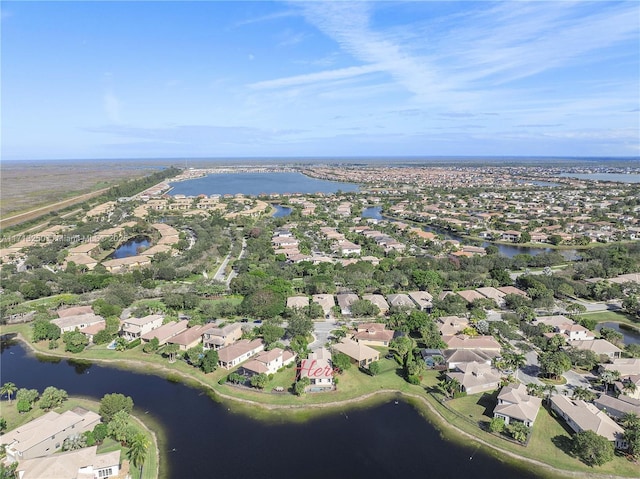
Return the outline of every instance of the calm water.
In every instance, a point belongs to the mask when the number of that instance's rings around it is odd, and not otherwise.
[[[467,447],[443,441],[438,432],[408,404],[391,402],[367,409],[347,410],[303,423],[279,421],[264,423],[228,411],[228,407],[213,401],[201,391],[157,377],[94,365],[76,366],[65,360],[58,362],[42,362],[27,354],[21,345],[5,344],[2,350],[2,382],[15,382],[18,387],[35,388],[41,391],[50,384],[65,389],[69,394],[101,398],[105,393],[119,392],[132,397],[138,414],[149,414],[162,422],[165,428],[167,442],[161,452],[161,463],[166,477],[179,479],[200,477],[222,479],[303,477],[308,478],[382,479],[419,477],[452,478],[474,477],[478,479],[511,478],[527,479],[536,477],[532,471],[516,469],[478,451],[474,442]]]
[[[597,332],[604,327],[613,329],[617,331],[623,335],[623,340],[625,344],[640,344],[640,333],[633,330],[628,329],[620,328],[620,323],[610,322],[602,322],[604,323],[599,323],[596,327]]]
[[[137,255],[140,249],[144,249],[149,247],[150,243],[149,238],[143,237],[137,237],[127,241],[119,246],[108,258],[117,259],[135,256]]]
[[[582,179],[587,180],[610,181],[628,183],[640,183],[640,174],[622,173],[561,173],[561,177]]]
[[[293,210],[289,207],[284,206],[277,204],[272,204],[273,208],[276,210],[273,216],[274,217],[276,218],[281,217],[285,217],[290,215],[292,211]]]
[[[213,174],[201,178],[174,183],[170,195],[183,194],[189,196],[219,194],[235,194],[240,193],[246,195],[257,196],[263,194],[282,193],[334,193],[338,191],[349,192],[358,190],[358,185],[350,183],[335,182],[307,177],[299,173],[288,172],[284,173],[237,173]]]
[[[383,219],[382,212],[382,207],[380,206],[371,206],[373,207],[368,207],[363,209],[361,216],[363,218],[370,218],[374,219],[381,220]]]

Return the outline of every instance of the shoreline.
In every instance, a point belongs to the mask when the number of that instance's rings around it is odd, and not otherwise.
[[[146,374],[160,374],[164,377],[179,378],[185,385],[202,387],[215,400],[229,401],[246,406],[271,412],[286,411],[312,412],[321,410],[329,412],[340,407],[357,405],[375,399],[393,396],[405,399],[421,413],[426,412],[425,420],[429,422],[444,436],[452,434],[461,438],[473,440],[480,446],[484,446],[494,457],[499,458],[498,454],[506,455],[512,460],[515,467],[523,468],[529,464],[544,468],[547,477],[550,473],[555,477],[587,477],[595,479],[628,479],[629,476],[616,476],[608,474],[560,469],[539,460],[523,456],[490,443],[479,437],[450,424],[446,419],[427,398],[411,393],[390,389],[383,389],[345,400],[313,404],[268,404],[248,399],[241,398],[221,392],[211,385],[186,373],[148,362],[125,359],[95,359],[75,358],[71,356],[60,354],[47,354],[38,350],[17,331],[14,338],[24,344],[33,354],[45,356],[92,362],[98,364],[102,363],[120,366],[133,366],[134,371],[141,369]],[[157,451],[158,465],[160,460],[158,446]],[[450,438],[446,440],[455,440]]]

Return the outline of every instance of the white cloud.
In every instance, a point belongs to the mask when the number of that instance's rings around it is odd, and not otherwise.
[[[105,93],[103,97],[103,106],[106,114],[109,120],[113,123],[120,123],[121,119],[120,115],[121,111],[121,103],[120,101],[113,91],[109,89]]]

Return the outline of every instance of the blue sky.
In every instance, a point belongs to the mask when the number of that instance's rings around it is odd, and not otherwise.
[[[2,48],[2,159],[241,157],[458,156],[638,156],[640,152],[640,3],[636,1],[560,1],[459,2],[341,1],[286,2],[208,1],[184,2],[1,2]]]

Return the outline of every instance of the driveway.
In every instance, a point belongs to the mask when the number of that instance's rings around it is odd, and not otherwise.
[[[518,370],[518,378],[522,383],[527,384],[531,383],[538,384],[543,384],[538,378],[538,374],[540,370],[537,358],[537,353],[534,351],[530,351],[525,353],[525,357],[527,362],[523,367]]]
[[[325,321],[319,322],[314,322],[314,332],[313,330],[314,341],[307,347],[311,350],[324,346],[329,340],[330,332],[338,327],[337,326],[334,319],[330,319]]]

